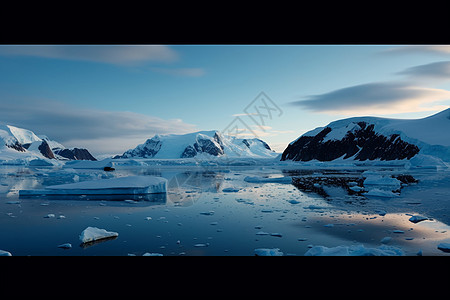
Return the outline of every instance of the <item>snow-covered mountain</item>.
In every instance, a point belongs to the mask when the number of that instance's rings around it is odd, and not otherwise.
[[[38,136],[33,131],[9,125],[0,125],[0,161],[11,161],[24,162],[42,158],[62,160],[97,160],[85,149],[77,149],[79,148],[68,149],[59,143],[51,140],[46,136]]]
[[[200,157],[207,158],[223,156],[230,157],[245,157],[264,158],[275,157],[278,155],[265,142],[257,138],[249,139],[238,139],[234,137],[222,135],[219,131],[201,131],[193,133],[181,135],[170,134],[168,135],[156,135],[142,144],[133,149],[128,150],[122,155],[114,158],[147,158],[170,159]]]
[[[400,160],[405,159],[409,160],[419,154],[435,157],[450,163],[450,108],[436,114],[422,119],[396,119],[372,117],[357,117],[344,119],[333,122],[324,127],[319,127],[304,134],[287,146],[280,160],[307,161],[311,160],[330,161],[338,159],[361,160]]]

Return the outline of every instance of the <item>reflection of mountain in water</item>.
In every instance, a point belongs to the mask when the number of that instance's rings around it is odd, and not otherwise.
[[[175,174],[172,178],[169,179],[168,190],[168,198],[173,202],[184,206],[193,204],[200,196],[202,192],[211,192],[215,193],[220,192],[224,177],[223,172],[205,171],[186,171],[184,172]]]

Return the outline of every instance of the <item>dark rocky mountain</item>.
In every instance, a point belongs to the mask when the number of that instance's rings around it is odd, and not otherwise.
[[[286,148],[282,155],[281,160],[308,161],[315,159],[321,161],[330,161],[342,157],[345,159],[352,157],[356,160],[373,160],[378,159],[383,160],[410,159],[420,152],[419,148],[415,145],[402,140],[399,134],[393,134],[388,136],[378,133],[374,130],[375,125],[362,121],[357,123],[357,128],[348,132],[340,139],[329,139],[324,141],[326,136],[334,130],[330,127],[326,127],[314,136],[302,136]]]
[[[55,154],[70,160],[84,160],[97,161],[97,159],[91,155],[89,151],[86,149],[75,148],[71,149],[54,149]]]
[[[440,162],[450,162],[450,107],[436,114],[420,119],[397,119],[373,117],[356,117],[338,120],[331,123],[324,127],[319,127],[304,134],[294,141],[290,143],[281,156],[281,160],[304,161],[316,160],[321,161],[332,161],[337,159],[362,161],[369,160],[381,160],[385,161],[396,160],[410,160],[415,159],[415,163],[424,162],[435,164]]]

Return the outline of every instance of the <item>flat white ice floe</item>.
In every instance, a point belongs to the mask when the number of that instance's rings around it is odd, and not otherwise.
[[[123,177],[79,182],[68,184],[49,186],[44,189],[36,190],[19,190],[19,196],[51,195],[131,195],[146,194],[167,193],[167,181],[165,178],[152,176],[130,176],[128,177]]]
[[[351,246],[341,246],[333,247],[329,248],[324,246],[315,246],[309,249],[305,254],[305,256],[401,256],[405,254],[401,249],[396,247],[383,245],[379,247],[375,248],[367,248],[362,245],[353,245]]]
[[[84,230],[83,230],[79,237],[80,241],[83,243],[87,243],[103,239],[105,239],[119,236],[117,232],[111,232],[104,229],[102,229],[95,227],[88,227]]]

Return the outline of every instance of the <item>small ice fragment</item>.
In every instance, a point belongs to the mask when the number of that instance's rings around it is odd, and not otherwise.
[[[47,214],[47,215],[43,217],[45,218],[54,218],[55,216],[55,214]]]
[[[377,213],[381,216],[385,216],[387,212],[383,210],[376,210],[376,214]]]
[[[210,225],[218,225],[218,222],[211,222]]]
[[[383,238],[383,240],[382,238],[380,242],[383,244],[385,244],[389,243],[392,239],[393,238],[387,236]]]
[[[327,224],[322,226],[330,228],[334,227],[334,224]]]
[[[6,202],[6,204],[18,204],[22,203],[19,201],[15,201],[14,200]]]
[[[298,241],[307,241],[307,238],[298,238]]]
[[[194,247],[208,247],[209,245],[209,243],[204,243],[206,244],[202,243],[198,243],[200,244],[195,244]]]
[[[260,229],[264,226],[260,225],[258,225],[253,228],[257,229]]]
[[[403,234],[404,232],[405,231],[399,230],[393,230],[393,233]]]
[[[149,217],[144,218],[147,220],[153,220],[151,219],[153,218]]]
[[[71,249],[72,247],[73,246],[69,243],[65,243],[57,246],[58,248],[67,249]]]
[[[64,219],[67,218],[63,215],[60,215],[56,218],[59,219]]]
[[[259,248],[254,250],[255,256],[283,256],[283,252],[281,252],[279,248],[267,249],[269,248]]]
[[[266,213],[271,213],[274,211],[269,209],[268,209],[265,209],[261,210],[261,212]]]
[[[79,238],[82,243],[86,243],[102,239],[113,237],[117,237],[119,233],[115,232],[111,232],[104,230],[106,229],[101,229],[94,227],[88,227],[80,234]]]
[[[413,216],[412,215],[410,219],[409,217],[409,221],[414,222],[412,223],[416,223],[426,220],[428,220],[428,218],[423,216],[417,215]]]
[[[214,211],[210,211],[208,212],[200,212],[200,214],[205,215],[213,215],[214,213]]]
[[[257,235],[269,235],[269,233],[268,232],[260,231],[255,234]]]
[[[282,237],[282,234],[280,233],[270,233],[270,236],[281,237]]]
[[[301,202],[293,199],[291,200],[289,200],[287,201],[291,204],[298,204]]]
[[[145,253],[141,256],[163,256],[163,254],[157,253],[147,253],[149,252]]]
[[[11,256],[13,255],[9,252],[4,250],[0,250],[0,256]]]

